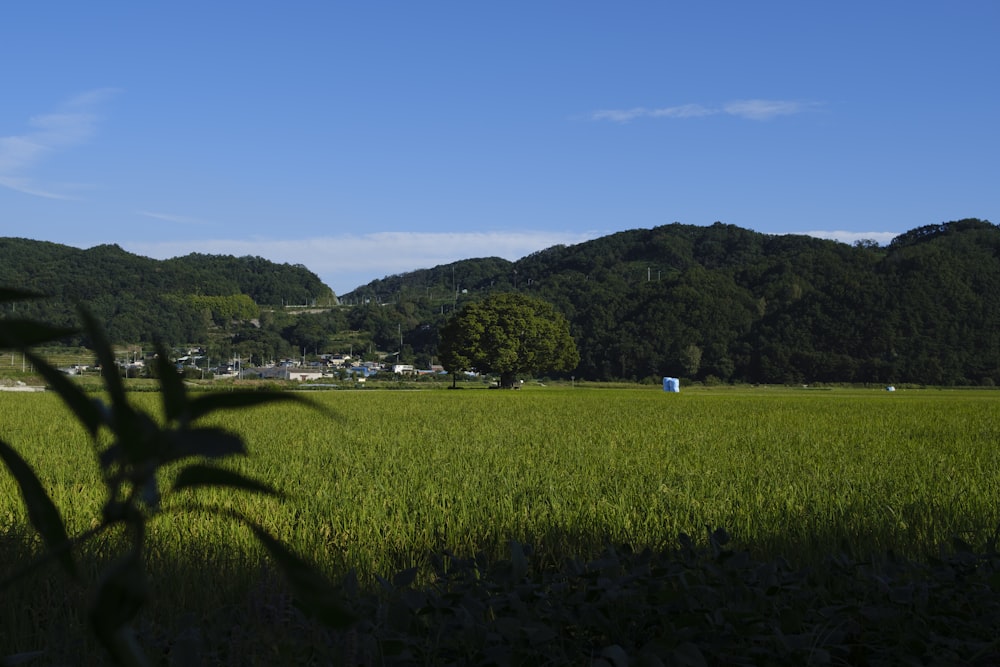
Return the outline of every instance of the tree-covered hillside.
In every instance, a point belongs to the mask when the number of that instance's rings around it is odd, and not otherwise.
[[[869,241],[851,245],[804,236],[763,234],[719,223],[706,227],[677,224],[621,232],[572,246],[555,246],[513,262],[494,257],[466,260],[377,280],[342,297],[343,308],[292,316],[275,305],[334,304],[334,294],[303,266],[277,265],[261,258],[194,255],[161,262],[136,256],[110,245],[83,250],[23,239],[0,239],[0,284],[53,294],[52,300],[17,305],[24,313],[57,324],[76,322],[75,303],[81,303],[99,316],[115,342],[213,342],[216,358],[234,353],[257,361],[327,352],[377,355],[378,350],[421,367],[437,362],[440,328],[455,310],[490,293],[515,291],[550,302],[567,318],[581,361],[568,375],[590,380],[654,380],[666,375],[704,381],[779,383],[851,382],[991,385],[1000,382],[1000,228],[986,221],[968,219],[912,229],[883,247]]]
[[[582,360],[574,375],[589,379],[636,379],[675,375],[693,379],[777,383],[836,381],[884,383],[989,384],[1000,382],[1000,228],[986,221],[970,219],[918,228],[899,236],[887,248],[868,242],[850,245],[803,236],[762,234],[720,223],[705,227],[676,224],[622,232],[573,246],[556,246],[511,263],[496,258],[471,260],[377,280],[344,296],[347,301],[362,304],[358,311],[379,319],[384,332],[411,331],[404,339],[416,353],[432,354],[437,341],[426,333],[435,330],[455,307],[491,291],[514,289],[552,302],[569,320]]]
[[[115,245],[103,245],[84,250],[58,244],[18,238],[0,238],[0,285],[32,290],[52,297],[48,299],[17,304],[19,314],[66,326],[78,322],[76,307],[81,304],[97,316],[115,342],[143,342],[158,339],[172,343],[204,341],[209,329],[259,317],[259,306],[290,304],[333,304],[337,300],[331,290],[305,267],[274,263],[258,257],[213,256],[197,254],[161,261],[130,254]]]

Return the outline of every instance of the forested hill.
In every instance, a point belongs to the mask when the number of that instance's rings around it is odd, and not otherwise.
[[[239,257],[197,254],[166,260],[156,260],[128,253],[116,245],[103,245],[83,250],[55,243],[17,238],[0,238],[0,285],[26,289],[50,295],[49,299],[17,304],[18,313],[58,324],[70,325],[78,322],[76,304],[83,304],[102,321],[116,341],[140,342],[157,339],[173,342],[190,342],[204,340],[206,327],[214,320],[247,319],[257,316],[257,307],[263,305],[336,303],[335,294],[304,266],[274,263],[259,257]]]
[[[836,381],[954,384],[991,384],[1000,382],[1000,228],[986,221],[968,219],[909,230],[884,247],[867,242],[851,245],[804,236],[763,234],[720,223],[705,227],[676,224],[622,232],[572,246],[556,246],[513,262],[497,258],[476,259],[384,278],[343,296],[346,301],[368,305],[369,329],[394,332],[399,322],[413,351],[431,353],[435,340],[426,333],[452,309],[491,290],[517,290],[551,301],[567,316],[582,359],[575,376],[590,379],[639,379],[675,375],[691,379],[774,383]]]
[[[698,380],[774,383],[856,382],[990,385],[1000,383],[1000,227],[985,221],[970,219],[915,228],[883,246],[868,242],[851,245],[804,236],[767,235],[719,223],[706,227],[676,224],[622,232],[572,246],[556,246],[512,262],[498,258],[472,259],[377,280],[342,297],[351,307],[313,315],[269,313],[251,325],[262,305],[336,303],[335,295],[305,267],[273,263],[260,258],[198,255],[159,261],[133,255],[112,244],[81,250],[58,244],[0,237],[0,285],[26,288],[53,295],[49,300],[16,304],[18,314],[67,325],[78,322],[74,304],[81,303],[98,316],[115,342],[165,341],[171,343],[210,341],[219,357],[232,353],[261,361],[304,352],[399,351],[399,360],[424,367],[436,361],[438,328],[455,309],[492,291],[516,290],[551,302],[568,318],[582,361],[570,374],[589,380],[655,380],[666,375]]]

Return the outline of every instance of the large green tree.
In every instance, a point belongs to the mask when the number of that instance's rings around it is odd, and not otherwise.
[[[517,293],[496,293],[483,300],[470,303],[459,310],[441,329],[440,356],[444,368],[453,374],[466,370],[499,375],[499,386],[512,387],[518,375],[546,371],[565,372],[573,370],[579,362],[579,355],[566,318],[549,303]]]

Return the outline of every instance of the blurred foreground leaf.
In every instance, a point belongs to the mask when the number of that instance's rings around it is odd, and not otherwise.
[[[191,464],[181,470],[174,482],[173,490],[177,491],[183,489],[204,486],[226,487],[251,491],[280,497],[280,493],[270,486],[230,470],[202,464]]]
[[[23,350],[29,347],[58,340],[78,332],[74,329],[53,326],[29,320],[19,319],[5,319],[0,330],[0,348],[10,348]]]
[[[140,550],[132,550],[128,554],[105,570],[90,612],[90,622],[95,634],[118,664],[129,665],[148,665],[148,661],[141,650],[129,625],[146,601],[149,594],[148,585]]]
[[[251,522],[247,523],[283,572],[291,588],[297,604],[302,610],[316,618],[329,627],[334,628],[346,627],[355,621],[356,617],[344,608],[340,591],[322,574],[288,549],[285,545],[261,527]]]
[[[35,473],[23,458],[7,444],[0,439],[0,456],[18,484],[32,524],[39,533],[48,548],[71,576],[75,578],[79,575],[70,550],[70,542],[61,515],[47,494]]]

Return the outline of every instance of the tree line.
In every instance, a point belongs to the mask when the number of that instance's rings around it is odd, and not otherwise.
[[[345,296],[362,301],[365,295],[380,295],[382,317],[394,311],[401,321],[445,322],[451,308],[494,291],[516,291],[551,302],[568,320],[581,358],[575,376],[597,380],[655,381],[665,375],[710,382],[797,383],[833,382],[992,385],[1000,382],[1000,228],[984,220],[966,219],[912,229],[883,247],[870,240],[849,244],[797,235],[768,235],[720,223],[705,227],[677,224],[621,232],[572,246],[555,246],[511,263],[497,258],[469,260],[372,282]]]
[[[914,228],[884,246],[866,240],[852,245],[800,235],[768,235],[721,223],[705,226],[676,224],[620,232],[573,246],[554,246],[513,262],[496,257],[472,259],[386,277],[342,295],[341,305],[316,313],[291,314],[282,304],[334,303],[334,294],[304,267],[274,264],[263,259],[195,255],[159,262],[131,255],[112,245],[82,251],[51,243],[0,238],[0,283],[54,294],[34,315],[57,324],[71,319],[78,301],[96,313],[114,341],[137,342],[159,338],[169,343],[192,343],[211,338],[221,354],[238,353],[252,360],[335,352],[374,357],[380,352],[422,367],[440,361],[440,329],[464,306],[496,293],[515,292],[548,302],[566,319],[580,358],[576,367],[562,374],[593,380],[656,381],[666,375],[707,382],[802,383],[832,382],[991,385],[1000,382],[1000,228],[986,220],[968,219]]]
[[[116,344],[151,343],[158,340],[173,345],[214,342],[221,353],[230,353],[233,340],[245,327],[256,331],[267,310],[286,304],[330,305],[337,302],[334,294],[316,275],[303,266],[275,263],[259,257],[238,257],[197,254],[160,261],[128,253],[116,245],[102,245],[83,250],[59,244],[20,238],[0,238],[0,284],[47,295],[48,299],[5,304],[3,312],[71,328],[78,320],[77,305],[85,306]],[[71,345],[92,346],[85,332],[62,341]],[[278,347],[289,347],[282,339]]]

